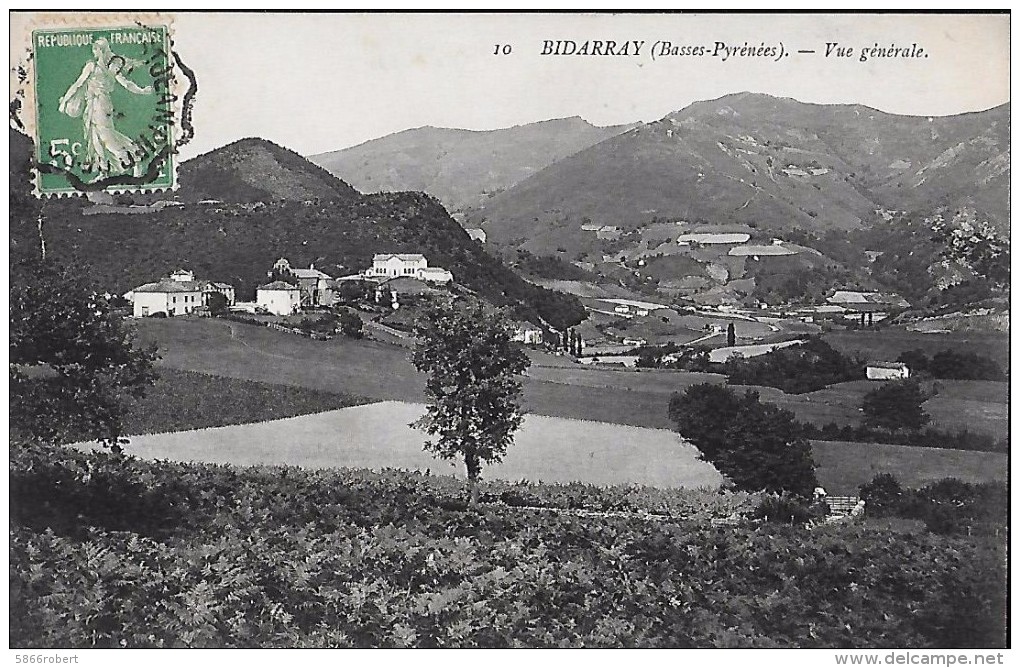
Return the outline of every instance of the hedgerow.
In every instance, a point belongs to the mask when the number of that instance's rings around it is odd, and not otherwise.
[[[481,505],[466,508],[462,483],[452,479],[405,473],[149,463],[103,453],[88,454],[36,444],[14,444],[11,465],[10,642],[12,647],[713,647],[928,647],[1003,646],[1005,546],[990,538],[899,532],[856,524],[815,528],[779,525],[713,527],[708,519],[755,506],[756,497],[716,493],[483,483]],[[620,508],[624,510],[583,514],[567,508]]]

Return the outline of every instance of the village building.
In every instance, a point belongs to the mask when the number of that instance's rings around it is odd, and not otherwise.
[[[430,283],[445,284],[452,282],[454,278],[452,272],[440,267],[429,267],[425,256],[421,254],[376,254],[373,258],[373,266],[364,273],[367,278],[413,278]]]
[[[298,287],[283,281],[275,281],[257,288],[256,303],[257,307],[275,315],[285,316],[290,315],[300,310],[301,306],[301,292]]]
[[[373,266],[366,272],[369,276],[394,278],[399,277],[414,277],[418,270],[427,268],[427,261],[424,255],[420,254],[376,254],[373,258]]]
[[[203,284],[202,290],[203,294],[203,305],[208,305],[210,296],[215,293],[221,294],[225,297],[227,307],[235,305],[235,292],[233,286],[226,283],[208,281]]]
[[[295,285],[300,289],[302,307],[323,307],[330,306],[334,303],[335,295],[333,288],[333,279],[327,274],[319,270],[312,264],[306,269],[292,267],[286,258],[280,258],[274,265],[272,271],[268,273],[271,278],[275,276]]]
[[[196,280],[193,271],[178,269],[165,278],[158,281],[141,285],[124,294],[125,298],[131,301],[134,317],[149,317],[158,314],[163,314],[169,317],[189,314],[208,303],[208,295],[212,292],[222,292],[228,299],[228,304],[232,304],[234,291],[230,284]]]
[[[486,232],[480,228],[466,228],[465,230],[468,234],[471,239],[479,242],[484,244],[486,242],[487,238]]]
[[[513,341],[522,343],[526,345],[542,345],[544,338],[542,330],[526,322],[521,322],[516,325],[512,338]]]
[[[798,253],[798,251],[785,246],[781,242],[768,245],[741,245],[730,248],[728,252],[728,256],[743,257],[751,257],[756,260],[763,256],[778,256],[793,255]]]
[[[426,282],[440,284],[446,284],[452,282],[453,278],[453,274],[449,271],[445,269],[437,267],[427,267],[417,272],[415,277]]]
[[[867,363],[866,375],[869,380],[900,380],[909,378],[909,369],[906,364],[899,362],[873,361]]]

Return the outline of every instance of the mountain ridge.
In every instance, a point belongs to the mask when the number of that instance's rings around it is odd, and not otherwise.
[[[488,197],[511,186],[555,161],[627,129],[630,125],[598,127],[578,116],[571,116],[493,130],[474,130],[425,126],[405,130],[343,149],[309,156],[310,160],[365,192],[415,190],[433,193],[452,213],[476,205]]]
[[[882,209],[917,210],[935,201],[944,206],[977,205],[1000,230],[1008,223],[1008,201],[1001,186],[1008,180],[1008,103],[985,111],[945,117],[899,116],[858,105],[817,105],[745,92],[696,103],[610,138],[555,163],[468,212],[469,224],[483,226],[494,241],[540,253],[562,245],[586,218],[596,223],[634,225],[652,218],[698,219],[708,223],[753,224],[775,229],[798,228],[815,231],[856,228],[874,221]],[[974,187],[973,170],[987,170],[990,178]]]

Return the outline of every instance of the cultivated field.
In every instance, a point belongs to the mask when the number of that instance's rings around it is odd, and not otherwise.
[[[138,327],[143,339],[159,341],[163,366],[380,399],[420,403],[424,400],[423,379],[409,362],[409,350],[373,341],[334,340],[326,342],[214,319],[141,320]],[[525,410],[537,415],[609,423],[593,432],[584,432],[590,443],[609,448],[614,442],[613,424],[668,430],[674,426],[667,417],[668,403],[672,393],[701,382],[725,382],[723,376],[658,370],[633,371],[582,368],[558,356],[532,352],[533,363],[525,382]],[[836,491],[852,492],[886,464],[907,479],[973,475],[978,479],[993,479],[1007,467],[1003,455],[868,444],[831,444],[820,442],[814,448],[822,479]],[[1008,412],[1004,383],[942,381],[941,395],[925,405],[939,426],[962,426],[999,435],[1006,433]],[[853,424],[860,420],[859,402],[875,384],[858,380],[802,395],[787,395],[774,388],[753,388],[763,399],[793,411],[799,419],[821,425],[826,423]],[[378,462],[384,466],[420,466],[421,460]],[[550,436],[541,447],[544,453],[558,441]],[[420,450],[420,440],[407,451]],[[369,441],[374,431],[363,432]],[[580,423],[568,422],[574,430]]]
[[[423,402],[423,377],[410,365],[409,350],[375,341],[337,339],[326,342],[217,319],[178,319],[137,321],[142,339],[159,341],[162,366],[380,399]],[[525,408],[537,414],[656,428],[672,428],[666,411],[671,394],[701,382],[726,382],[721,375],[657,370],[616,370],[584,368],[561,356],[534,353],[525,384]],[[940,381],[940,394],[925,404],[937,427],[955,429],[965,427],[1002,436],[1008,433],[1008,383],[967,381]],[[799,419],[821,426],[831,421],[844,426],[860,421],[859,407],[865,394],[876,386],[873,382],[855,381],[800,395],[788,395],[775,388],[755,387],[763,399],[793,411]],[[850,332],[872,342],[871,333]]]
[[[395,468],[463,476],[463,464],[436,459],[421,449],[427,435],[408,426],[424,412],[424,405],[396,402],[379,403],[263,423],[133,437],[128,452],[146,458],[243,465],[284,464],[315,468],[343,467],[380,469]],[[633,484],[661,487],[718,487],[723,477],[709,464],[698,459],[696,448],[682,441],[675,432],[529,415],[503,463],[483,468],[484,477],[513,481],[525,480],[552,483],[577,481],[600,485]]]

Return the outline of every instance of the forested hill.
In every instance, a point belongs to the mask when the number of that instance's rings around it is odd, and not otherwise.
[[[468,237],[437,200],[425,194],[409,192],[362,196],[351,187],[292,153],[263,140],[243,140],[181,165],[181,190],[175,195],[185,205],[143,210],[126,206],[97,208],[83,198],[49,200],[42,206],[47,257],[82,265],[99,288],[119,294],[180,267],[194,270],[199,277],[235,284],[240,299],[250,298],[277,258],[286,257],[295,267],[312,264],[335,277],[368,267],[375,252],[418,252],[426,254],[430,264],[449,268],[459,282],[497,304],[516,307],[520,316],[537,322],[540,316],[558,328],[577,322],[585,312],[575,298],[545,290],[524,281]],[[39,234],[28,182],[12,179],[11,260],[39,255]],[[24,152],[31,150],[31,142],[11,131],[11,165],[28,164]]]
[[[181,166],[179,200],[193,202],[209,199],[235,203],[318,200],[354,200],[360,195],[353,187],[294,152],[263,139],[247,138],[230,144],[189,160]]]

